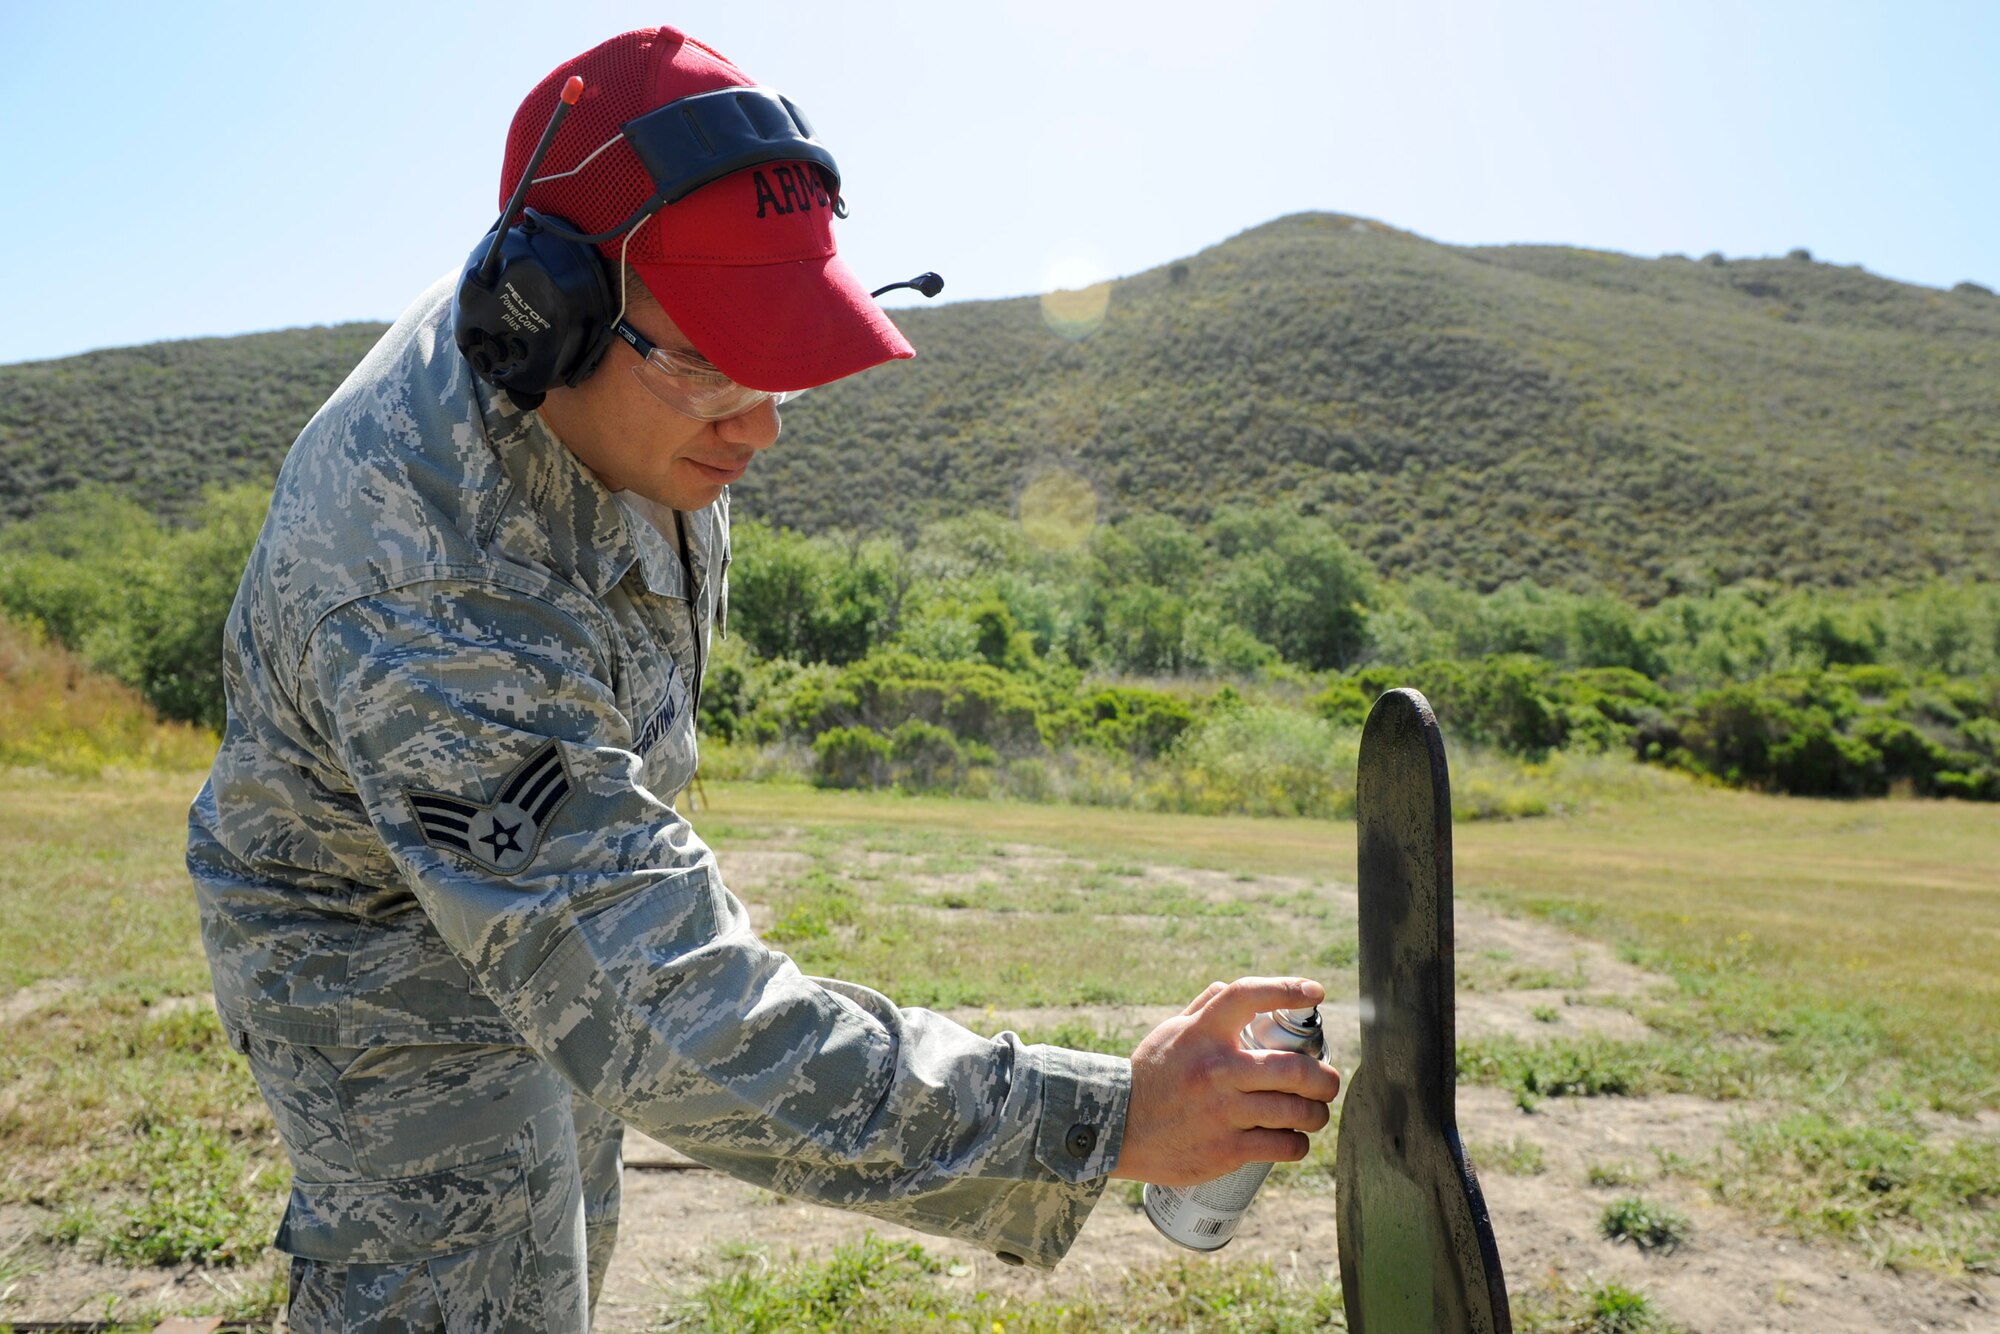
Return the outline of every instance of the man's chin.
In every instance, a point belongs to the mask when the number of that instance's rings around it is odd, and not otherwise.
[[[712,505],[726,488],[720,484],[692,483],[684,479],[676,479],[672,485],[655,488],[641,486],[632,488],[650,500],[678,511],[691,512]]]

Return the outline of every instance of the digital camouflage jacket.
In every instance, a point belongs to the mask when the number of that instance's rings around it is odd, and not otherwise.
[[[696,1159],[780,1193],[852,1208],[1050,1266],[1066,1251],[1118,1157],[1130,1080],[1125,1061],[975,1034],[925,1009],[901,1009],[867,988],[808,977],[755,936],[711,853],[669,802],[695,772],[694,688],[729,564],[726,501],[683,517],[685,550],[606,489],[529,413],[474,380],[450,338],[448,281],[421,297],[309,423],[288,456],[229,620],[224,644],[229,716],[220,754],[192,810],[188,859],[221,1016],[235,1030],[306,1045],[527,1044],[600,1106]]]

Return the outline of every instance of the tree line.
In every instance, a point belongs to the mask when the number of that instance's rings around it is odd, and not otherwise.
[[[1320,515],[1269,507],[1223,507],[1201,524],[1154,513],[1048,534],[992,512],[928,524],[909,537],[801,533],[753,521],[738,524],[727,621],[703,699],[705,740],[746,773],[763,752],[825,784],[1136,800],[1211,809],[1339,811],[1337,757],[1381,690],[1408,683],[1427,692],[1453,742],[1537,766],[1556,756],[1624,756],[1738,785],[1804,794],[1865,795],[1903,788],[1918,794],[2000,800],[2000,585],[1941,581],[1884,590],[1789,589],[1754,580],[1639,605],[1615,595],[1514,583],[1483,593],[1435,576],[1388,580]],[[109,490],[89,490],[0,533],[0,613],[36,626],[141,693],[166,717],[221,727],[221,627],[267,502],[260,488],[211,492],[188,523],[166,523]]]

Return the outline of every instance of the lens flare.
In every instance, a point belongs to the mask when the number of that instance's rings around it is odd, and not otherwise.
[[[1040,474],[1023,489],[1018,499],[1018,516],[1024,532],[1031,542],[1046,550],[1072,552],[1082,549],[1093,532],[1098,517],[1098,499],[1094,488],[1087,479],[1068,469],[1054,468]]]
[[[1101,282],[1081,289],[1051,291],[1041,296],[1041,306],[1044,319],[1052,331],[1069,341],[1082,341],[1102,327],[1108,311],[1111,289],[1110,282]]]
[[[1111,295],[1111,283],[1102,276],[1106,267],[1099,256],[1077,245],[1068,245],[1053,254],[1042,275],[1045,293],[1040,299],[1044,320],[1053,332],[1070,341],[1081,341],[1097,331],[1105,322]]]

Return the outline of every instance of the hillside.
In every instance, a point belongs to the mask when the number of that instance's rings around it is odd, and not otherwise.
[[[382,324],[358,323],[219,338],[204,338],[93,352],[57,360],[0,366],[0,520],[23,518],[40,510],[50,498],[84,483],[111,484],[164,515],[185,516],[207,487],[247,481],[269,482],[300,428],[385,330]]]
[[[920,358],[803,398],[789,423],[808,447],[773,450],[740,488],[744,511],[807,527],[883,504],[912,517],[1007,503],[1039,469],[1060,465],[1090,478],[1113,508],[1143,504],[1198,518],[1226,498],[1294,496],[1333,518],[1345,537],[1392,574],[1431,569],[1486,587],[1528,574],[1548,583],[1594,579],[1647,598],[1679,582],[1762,576],[1788,583],[1846,583],[1993,568],[2000,553],[2000,300],[1975,290],[1940,293],[1802,259],[1707,263],[1549,248],[1453,248],[1346,217],[1307,215],[1281,219],[1177,264],[1116,283],[1103,328],[1077,344],[1051,334],[1033,299],[916,311],[903,318]],[[841,478],[846,501],[825,495],[827,476]]]
[[[1758,576],[1789,584],[1848,584],[1991,572],[2000,553],[2000,298],[1971,286],[1944,293],[1809,260],[1647,260],[1564,247],[1447,247],[1365,220],[1317,213],[1280,219],[1177,263],[1113,283],[1103,323],[1083,338],[1058,335],[1033,297],[902,312],[920,358],[808,394],[787,412],[787,436],[737,489],[740,512],[798,528],[909,526],[969,509],[1010,509],[1027,483],[1062,468],[1091,482],[1105,515],[1152,507],[1199,520],[1225,500],[1287,499],[1325,516],[1390,575],[1435,571],[1487,589],[1522,576],[1653,599],[1677,588]],[[171,512],[211,481],[270,475],[287,439],[373,336],[361,325],[97,353],[0,369],[0,513],[25,515],[49,492],[85,480],[110,481]]]

